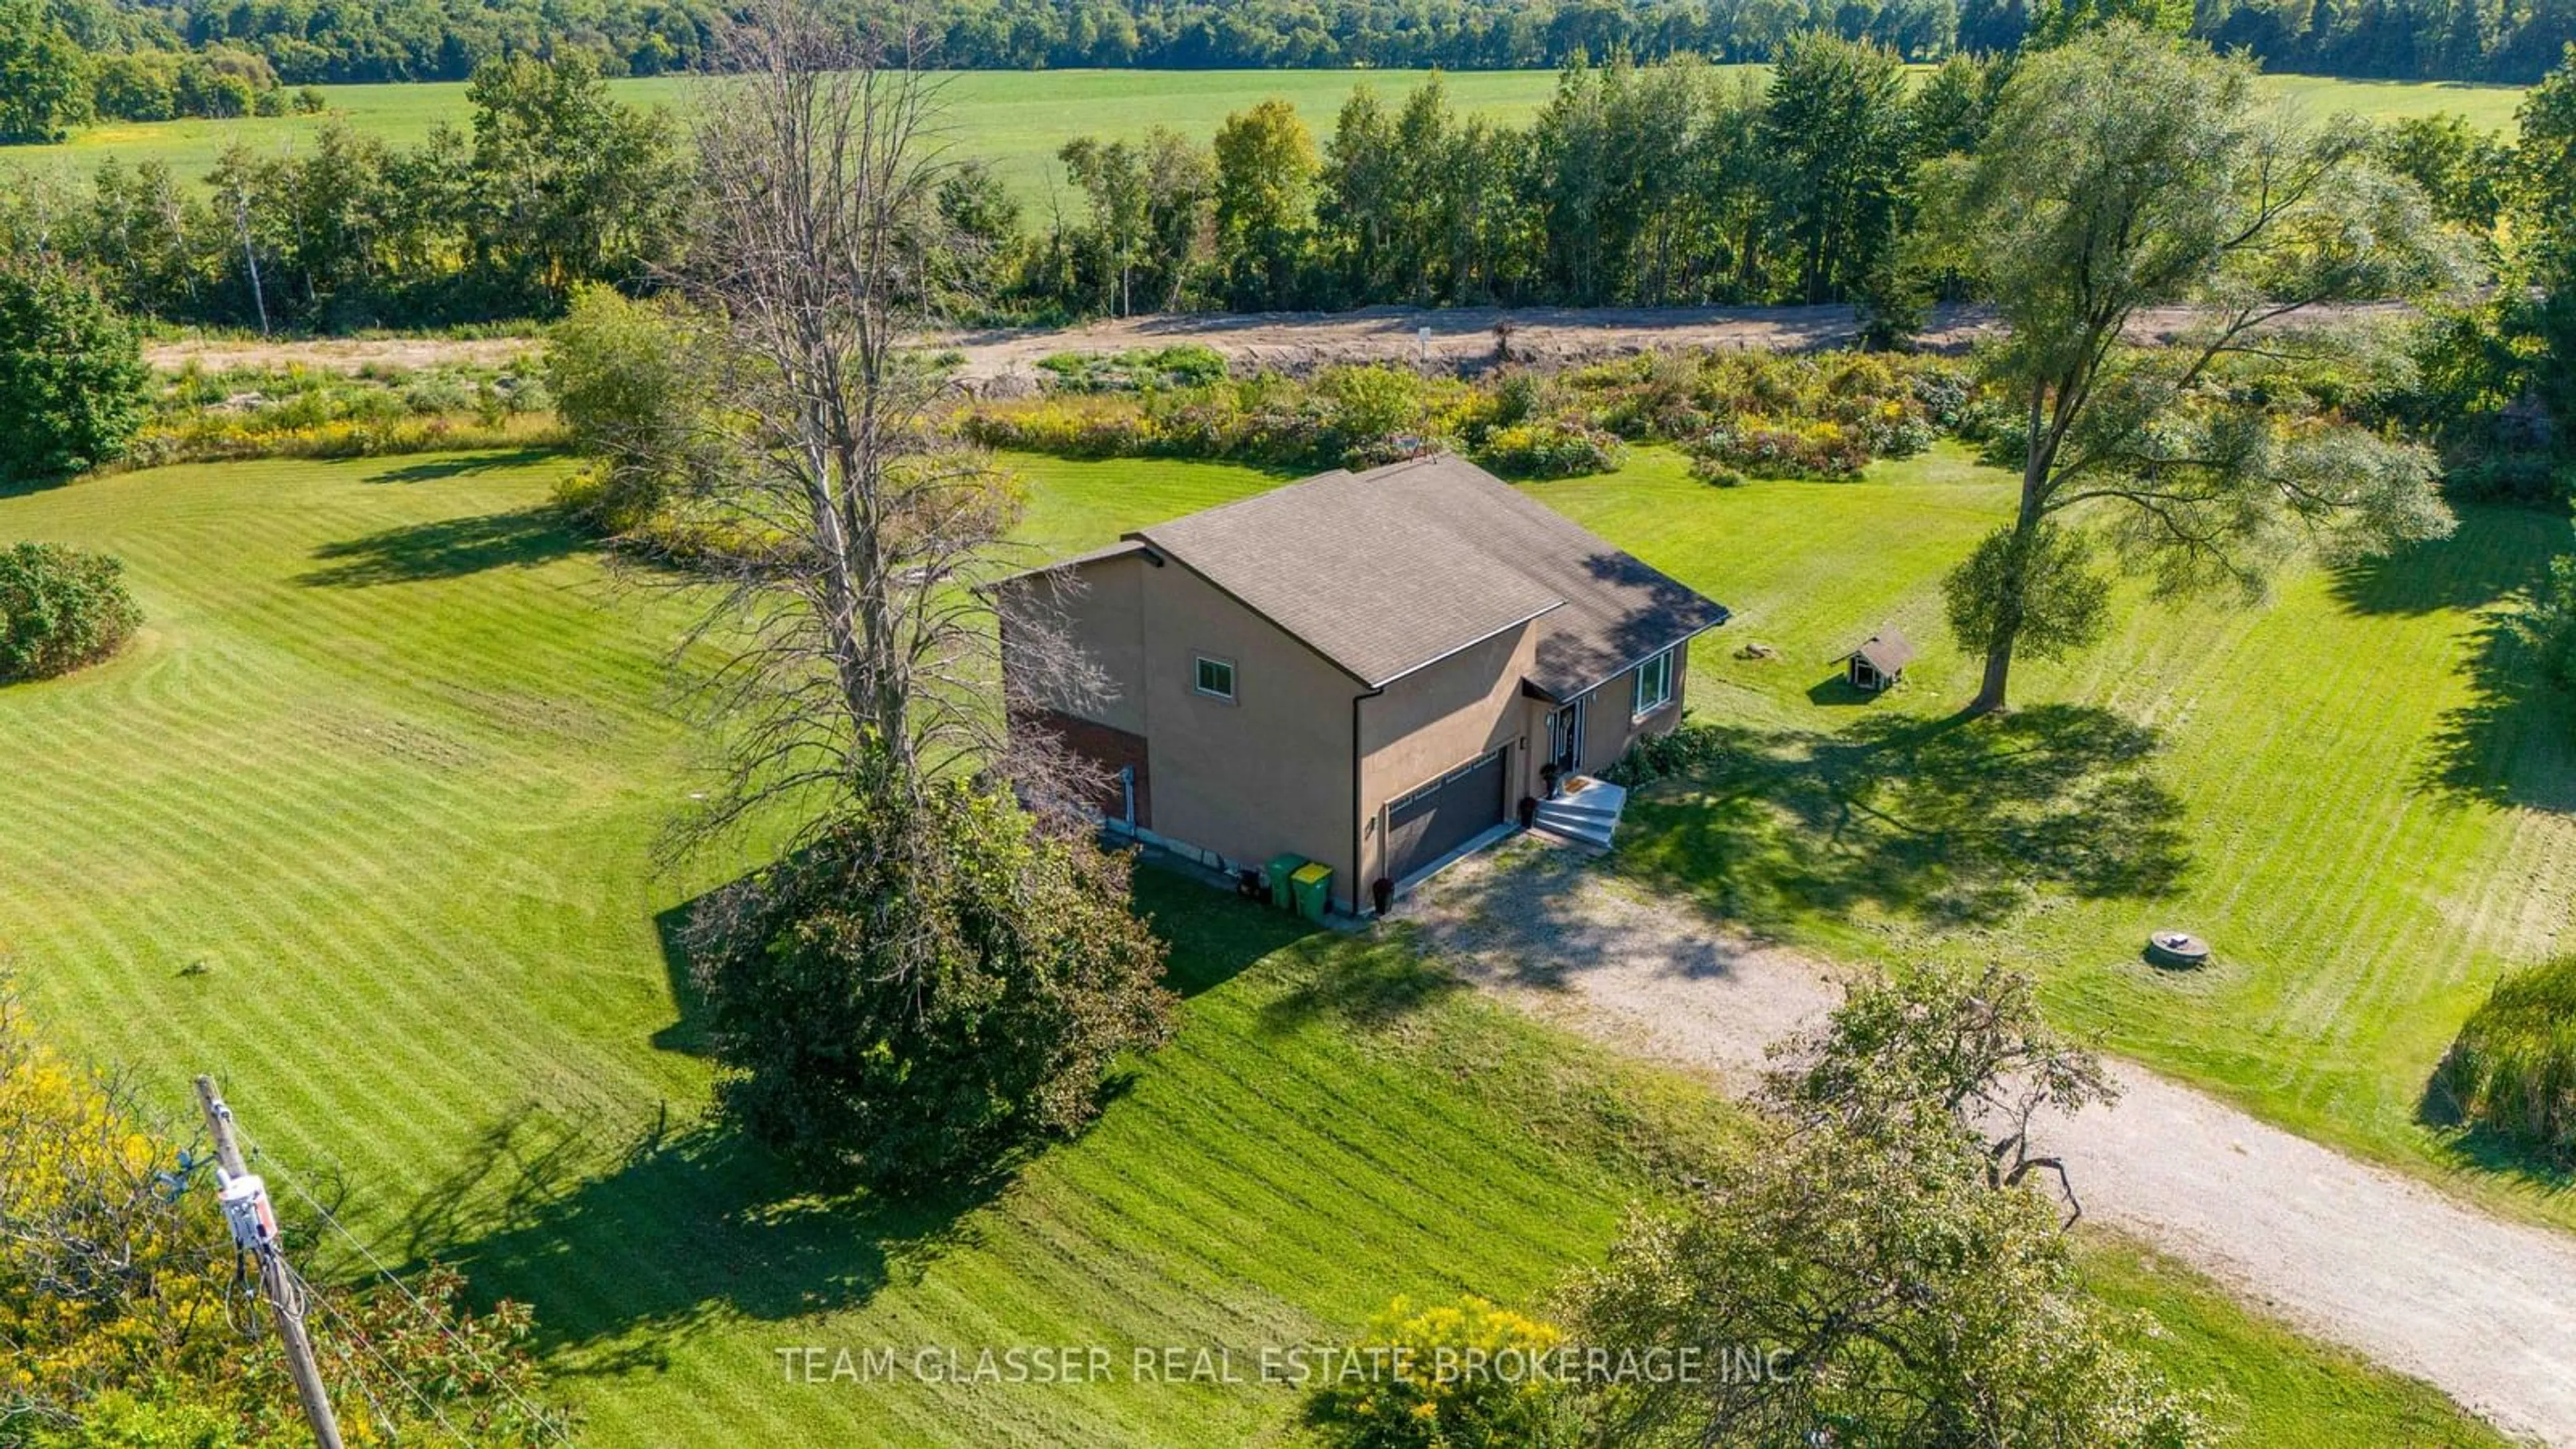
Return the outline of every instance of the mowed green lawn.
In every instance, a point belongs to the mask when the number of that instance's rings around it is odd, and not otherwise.
[[[559,1387],[596,1443],[1231,1443],[1285,1435],[1297,1401],[1277,1385],[1133,1383],[1133,1351],[1339,1339],[1392,1295],[1475,1291],[1528,1305],[1608,1240],[1625,1205],[1670,1183],[1684,1154],[1727,1133],[1726,1113],[1696,1084],[1618,1064],[1451,987],[1392,942],[1309,934],[1196,885],[1148,873],[1139,895],[1173,943],[1182,1031],[1123,1086],[1097,1128],[978,1198],[902,1208],[806,1195],[697,1125],[709,1078],[663,938],[675,910],[741,862],[654,873],[650,843],[698,784],[691,732],[669,714],[660,657],[678,622],[669,604],[618,591],[541,509],[561,460],[507,455],[165,469],[0,498],[0,539],[56,539],[121,554],[151,622],[126,656],[70,679],[0,692],[0,947],[43,1027],[82,1056],[131,1066],[154,1101],[184,1120],[188,1073],[217,1072],[296,1221],[313,1192],[390,1263],[442,1257],[469,1267],[478,1292],[533,1300]],[[2093,1240],[2086,1261],[2110,1301],[2145,1312],[2137,1341],[2191,1381],[2229,1393],[2249,1444],[2491,1443],[2435,1394],[2305,1343],[2120,1242]],[[1022,462],[1035,484],[1029,536],[1065,548],[1271,484],[1270,475],[1202,464]],[[1080,1387],[787,1383],[780,1350],[1112,1344],[1112,1382]],[[1630,480],[1670,523],[1817,512],[1800,492],[1683,493],[1648,463]],[[316,1273],[364,1273],[350,1253],[298,1229],[297,1249]]]
[[[2501,972],[2576,946],[2576,700],[2525,679],[2500,644],[2500,613],[2576,540],[2565,518],[2499,508],[2466,511],[2456,538],[2368,568],[2294,568],[2264,603],[2227,598],[2161,603],[2125,589],[2107,643],[2060,665],[2026,662],[2016,671],[2014,718],[1959,729],[1948,720],[1977,682],[1943,627],[1939,578],[2008,513],[2011,484],[1947,449],[1846,484],[1767,483],[1716,491],[1689,480],[1674,456],[1649,452],[1617,477],[1539,485],[1538,496],[1736,609],[1736,620],[1694,649],[1688,704],[1741,734],[1735,758],[1702,781],[1651,792],[1630,808],[1621,868],[1699,899],[1727,917],[1852,957],[1995,954],[2039,972],[2053,1010],[2127,1054],[2209,1087],[2312,1137],[2447,1179],[2477,1197],[2566,1225],[2576,1221],[2566,1183],[2424,1121],[2423,1087],[2461,1022]],[[1867,702],[1839,683],[1835,660],[1887,622],[1923,649],[1899,692]],[[2217,963],[2195,974],[2159,971],[2140,958],[2148,931],[2191,929],[2215,943]],[[1774,645],[1777,661],[1733,657],[1746,640]]]
[[[959,72],[944,77],[949,142],[960,153],[988,158],[1033,213],[1044,212],[1051,187],[1067,208],[1079,208],[1054,153],[1076,134],[1135,139],[1157,124],[1204,142],[1227,114],[1274,97],[1292,101],[1319,138],[1329,135],[1334,115],[1357,83],[1372,85],[1391,103],[1420,84],[1428,72],[1323,70],[1189,71],[1070,70],[1021,73]],[[191,182],[205,174],[223,149],[239,140],[263,151],[292,148],[322,122],[314,116],[98,126],[82,131],[64,145],[0,150],[0,165],[26,164],[85,177],[110,155],[128,164],[157,159]],[[2522,89],[2510,86],[2358,81],[2283,75],[2270,82],[2317,118],[2339,111],[2386,118],[2452,111],[2485,128],[2510,132]],[[395,143],[414,144],[441,122],[464,125],[469,113],[463,83],[322,86],[331,114]],[[1457,72],[1443,77],[1456,108],[1523,123],[1544,104],[1556,81],[1553,71]],[[697,104],[703,83],[685,77],[614,81],[612,91],[625,101],[686,111]],[[1763,66],[1720,67],[1761,73]]]

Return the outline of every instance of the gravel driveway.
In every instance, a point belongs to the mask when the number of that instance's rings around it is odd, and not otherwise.
[[[2130,1063],[2116,1063],[2123,1099],[2044,1128],[2041,1144],[2063,1154],[2090,1216],[2117,1225],[2210,1274],[2294,1324],[2439,1387],[2508,1433],[2576,1447],[2576,1238],[2488,1217],[2421,1183],[2349,1159]],[[1399,907],[1467,977],[1578,1030],[1641,1053],[1712,1070],[1739,1090],[1750,1085],[1773,1041],[1814,1020],[1839,998],[1831,969],[1811,957],[1731,936],[1685,905],[1659,900],[1607,876],[1577,854],[1524,840],[1453,867]]]

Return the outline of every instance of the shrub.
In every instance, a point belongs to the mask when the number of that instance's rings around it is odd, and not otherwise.
[[[1347,466],[1367,466],[1391,461],[1423,451],[1420,435],[1425,413],[1422,380],[1410,373],[1382,366],[1357,366],[1328,369],[1317,379],[1316,390],[1328,403],[1327,424]]]
[[[1691,720],[1688,715],[1671,731],[1638,739],[1603,773],[1602,778],[1624,788],[1634,788],[1711,763],[1723,757],[1728,736],[1720,727]]]
[[[2560,555],[2552,560],[2545,578],[2514,623],[2514,635],[2532,651],[2544,673],[2563,687],[2576,688],[2576,555]]]
[[[1401,1296],[1371,1322],[1368,1333],[1352,1350],[1362,1371],[1345,1380],[1339,1374],[1316,1390],[1307,1405],[1307,1420],[1321,1443],[1339,1449],[1442,1449],[1467,1445],[1568,1446],[1584,1441],[1562,1368],[1555,1362],[1565,1336],[1555,1327],[1469,1295],[1450,1305],[1417,1306]]]
[[[1801,423],[1775,423],[1768,420],[1752,420],[1714,428],[1688,447],[1696,473],[1704,478],[1722,469],[1759,478],[1805,478],[1838,479],[1857,476],[1873,458],[1861,429],[1831,420],[1820,419]]]
[[[1553,479],[1613,471],[1620,461],[1621,448],[1617,438],[1558,422],[1533,422],[1493,429],[1475,452],[1478,460],[1503,477]]]
[[[1979,450],[1979,460],[1989,466],[2019,473],[2026,467],[2030,434],[2026,415],[2016,411],[2000,411],[1981,421],[1984,425]]]
[[[805,1164],[845,1170],[882,1186],[917,1187],[989,1173],[1038,1138],[1071,1135],[1095,1117],[1108,1072],[1120,1055],[1167,1039],[1173,1000],[1160,984],[1164,946],[1128,908],[1128,863],[1079,836],[1041,834],[1007,794],[949,781],[917,807],[880,803],[858,809],[800,853],[714,896],[692,919],[692,966],[709,1002],[709,1038],[725,1072],[718,1094],[723,1112],[759,1139]]]
[[[1746,476],[1849,477],[1878,457],[1903,457],[1929,446],[1953,418],[1973,424],[1987,406],[1958,364],[1935,359],[1818,355],[1646,353],[1549,376],[1516,367],[1476,383],[1382,366],[1328,367],[1309,384],[1271,373],[1233,381],[1216,375],[1215,354],[1191,363],[1188,347],[1097,356],[1062,354],[1040,364],[1052,377],[1044,398],[978,403],[959,415],[960,431],[978,443],[1085,457],[1154,456],[1234,459],[1286,467],[1368,466],[1460,445],[1497,471],[1524,477],[1570,476],[1617,467],[1620,440],[1682,442],[1696,454],[1699,476],[1721,483]]]
[[[144,422],[148,379],[136,333],[90,284],[53,263],[35,261],[0,264],[0,481],[55,478],[79,472],[120,456]]]
[[[185,462],[233,461],[262,458],[349,458],[502,447],[539,447],[560,445],[559,433],[544,419],[512,417],[495,426],[449,417],[379,419],[346,417],[296,425],[259,417],[201,416],[176,422],[156,422],[136,440],[123,463],[135,467],[154,467]]]
[[[1076,393],[1131,392],[1160,388],[1201,387],[1219,382],[1228,375],[1224,356],[1202,344],[1188,343],[1157,349],[1134,349],[1108,354],[1060,353],[1041,359],[1037,366],[1048,375],[1044,381],[1051,390]]]
[[[2446,470],[2443,481],[2444,491],[2458,500],[2529,507],[2562,507],[2576,490],[2576,469],[2568,468],[2547,454],[2533,451],[2495,451]]]
[[[2576,1165],[2576,955],[2506,977],[2466,1023],[2435,1074],[2435,1085],[2457,1105],[2465,1120],[2491,1129],[2562,1166]]]
[[[122,563],[116,558],[77,551],[60,545],[27,542],[0,551],[0,683],[57,676],[114,654],[141,624],[141,612],[122,583]]]
[[[1150,430],[1145,412],[1130,398],[1077,395],[981,405],[961,413],[957,425],[965,438],[988,447],[1023,450],[1077,458],[1140,456],[1162,451],[1149,445]],[[1225,456],[1212,446],[1203,456]]]
[[[1527,421],[1538,415],[1547,403],[1547,389],[1543,378],[1524,369],[1516,368],[1503,374],[1492,386],[1490,416],[1494,426],[1508,426]]]
[[[547,332],[546,377],[560,417],[576,448],[594,460],[595,487],[562,489],[558,495],[577,520],[604,534],[635,529],[661,510],[672,490],[703,467],[704,387],[671,309],[663,303],[633,301],[602,285],[577,288],[566,316]]]

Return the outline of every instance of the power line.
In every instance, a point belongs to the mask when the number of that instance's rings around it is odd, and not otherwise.
[[[356,1235],[294,1177],[288,1177],[285,1184],[333,1230],[363,1257],[378,1275],[412,1304],[424,1321],[469,1359],[540,1428],[566,1444],[573,1442],[569,1433],[541,1406],[525,1396],[451,1324],[406,1284]],[[253,1142],[250,1149],[273,1162],[278,1161]]]
[[[324,1296],[314,1291],[309,1283],[297,1275],[296,1281],[307,1302],[318,1305],[356,1349],[364,1353],[426,1409],[451,1436],[471,1449],[475,1441],[456,1427],[436,1402],[403,1374],[372,1345],[361,1331]],[[361,1378],[361,1390],[390,1427],[392,1421]]]

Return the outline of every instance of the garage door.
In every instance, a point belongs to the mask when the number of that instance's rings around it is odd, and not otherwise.
[[[1505,819],[1505,751],[1499,751],[1398,799],[1389,807],[1389,875],[1400,883]]]

